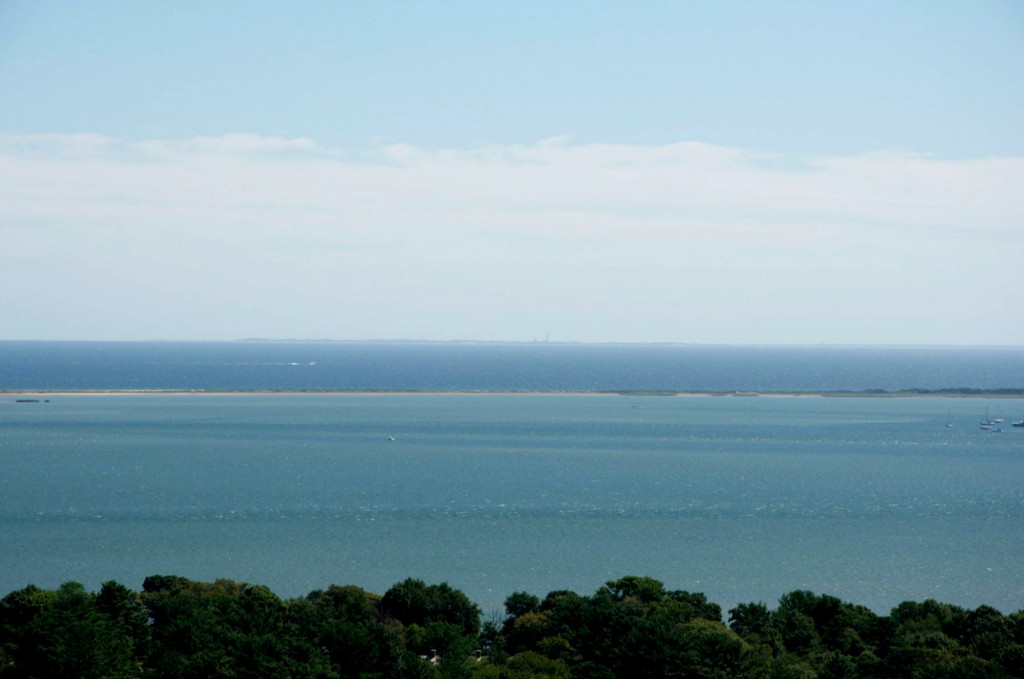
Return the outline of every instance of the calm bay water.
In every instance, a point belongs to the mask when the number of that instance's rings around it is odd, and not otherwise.
[[[608,345],[536,344],[281,342],[188,343],[154,342],[0,342],[0,389],[396,390],[608,391],[629,390],[682,391],[811,391],[967,387],[989,389],[1009,387],[1024,388],[1024,347],[972,348],[747,347],[684,345]]]
[[[562,588],[588,593],[622,574],[654,575],[672,588],[703,592],[726,607],[745,601],[775,602],[786,591],[806,587],[885,611],[903,600],[933,598],[972,607],[986,602],[1006,612],[1024,608],[1024,431],[1008,424],[1024,417],[1024,399],[758,397],[463,394],[151,394],[52,396],[49,402],[16,403],[14,396],[0,397],[0,591],[78,580],[93,590],[110,578],[137,589],[148,574],[176,574],[203,580],[225,577],[268,585],[281,596],[299,596],[332,583],[358,585],[379,593],[408,576],[451,583],[491,612],[516,589],[540,595]],[[169,345],[149,373],[137,367],[137,353],[112,354],[100,382],[79,365],[45,359],[45,347],[0,343],[0,388],[117,388],[173,388],[170,366],[200,345]],[[896,386],[1020,387],[1021,352],[1009,353],[991,370],[1008,381],[979,384],[932,365],[933,383]],[[350,384],[333,388],[384,388],[434,383],[454,354],[416,371],[411,357],[373,386]],[[538,388],[544,369],[515,356],[511,365],[491,357],[490,377],[473,378],[485,385],[512,373],[525,388]],[[300,345],[294,361],[267,361],[264,372],[312,368],[337,359]],[[208,381],[188,388],[231,388],[232,372],[223,349]],[[31,385],[24,366],[11,366],[10,354],[36,350],[38,374]],[[798,374],[838,375],[834,365],[817,369],[787,355]],[[1007,420],[1002,434],[978,429],[985,412]],[[254,368],[247,389],[265,388],[274,380]],[[593,384],[614,382],[588,358]],[[555,381],[587,372],[577,368],[554,370]],[[728,372],[715,388],[756,388],[752,383],[734,386]],[[474,373],[466,367],[453,382],[461,389]],[[860,366],[882,358],[846,356]],[[629,388],[666,388],[649,381]],[[761,371],[788,372],[775,362]],[[78,355],[96,357],[95,345]]]

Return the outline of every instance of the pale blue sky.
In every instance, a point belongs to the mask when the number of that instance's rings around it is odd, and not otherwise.
[[[0,286],[20,292],[0,303],[0,338],[99,339],[285,337],[524,340],[781,343],[1024,344],[1024,265],[1024,4],[1015,1],[841,2],[487,3],[7,2],[0,11]]]

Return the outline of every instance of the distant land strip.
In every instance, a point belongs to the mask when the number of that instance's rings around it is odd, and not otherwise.
[[[0,389],[0,394],[10,396],[138,395],[218,395],[329,394],[347,395],[372,394],[417,395],[602,395],[671,397],[676,396],[792,397],[907,397],[1024,398],[1024,388],[1001,388],[989,389],[957,387],[953,388],[929,389],[915,388],[899,390],[870,389],[864,390],[782,391],[710,390],[570,390],[452,389],[448,390],[430,389],[168,389]]]

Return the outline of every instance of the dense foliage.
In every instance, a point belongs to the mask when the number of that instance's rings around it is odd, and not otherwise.
[[[902,603],[886,617],[831,596],[796,590],[783,596],[774,610],[761,603],[744,603],[727,612],[728,626],[719,607],[700,594],[670,589],[650,577],[627,576],[607,583],[591,596],[557,590],[542,598],[520,591],[507,596],[504,617],[480,624],[481,611],[458,590],[409,578],[379,596],[352,586],[331,586],[298,599],[282,600],[265,587],[224,580],[206,584],[175,576],[152,576],[137,593],[115,582],[104,583],[99,593],[89,593],[78,583],[67,583],[55,591],[29,586],[0,599],[0,678],[39,677],[317,677],[463,677],[469,679],[509,679],[517,677],[746,677],[755,678],[870,677],[1024,677],[1024,610],[1007,616],[985,605],[973,610],[933,601]]]

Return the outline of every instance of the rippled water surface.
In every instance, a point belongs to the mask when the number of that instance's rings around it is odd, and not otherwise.
[[[825,592],[884,611],[903,600],[933,598],[972,607],[986,602],[1006,612],[1024,608],[1024,433],[1008,424],[1024,416],[1024,400],[1007,399],[514,395],[196,395],[53,396],[49,402],[16,403],[14,397],[0,398],[0,590],[78,580],[93,588],[111,578],[137,588],[148,574],[171,573],[204,580],[223,577],[266,584],[282,596],[298,596],[331,583],[355,584],[380,593],[407,576],[452,583],[490,612],[512,591],[594,590],[606,580],[626,574],[651,574],[673,588],[701,591],[725,607],[754,599],[773,603],[783,593],[800,587]],[[985,411],[1006,420],[1002,434],[978,429]]]

